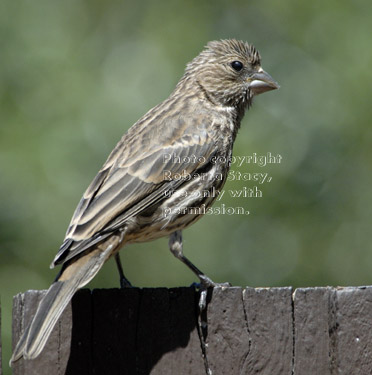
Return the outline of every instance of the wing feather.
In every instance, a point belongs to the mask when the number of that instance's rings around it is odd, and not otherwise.
[[[178,178],[180,174],[190,175],[201,168],[209,161],[215,150],[215,144],[206,131],[200,131],[198,135],[186,133],[175,139],[166,134],[159,134],[155,143],[145,132],[142,137],[134,138],[130,132],[125,135],[113,151],[105,164],[85,192],[73,216],[64,241],[51,266],[62,263],[88,249],[96,243],[101,241],[113,232],[123,226],[127,220],[133,217],[153,204],[165,198],[165,192],[176,188],[185,181]],[[175,162],[173,157],[178,157],[177,161],[187,160],[187,162]],[[146,142],[151,142],[151,147],[146,146]],[[186,128],[182,122],[181,127]]]

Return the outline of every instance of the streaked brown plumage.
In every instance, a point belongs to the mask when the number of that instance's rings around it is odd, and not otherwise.
[[[73,216],[64,241],[51,266],[62,264],[62,269],[39,306],[33,321],[20,340],[13,354],[12,362],[20,358],[32,359],[39,355],[55,323],[77,289],[82,287],[92,279],[107,259],[116,254],[124,244],[147,241],[170,235],[170,250],[197,274],[203,285],[213,285],[212,281],[183,256],[181,231],[202,216],[195,213],[195,208],[210,207],[216,197],[211,196],[201,197],[192,193],[204,191],[220,190],[224,184],[227,176],[234,141],[245,111],[250,105],[254,95],[278,88],[276,83],[260,66],[260,55],[254,47],[246,43],[234,40],[211,41],[204,50],[188,64],[185,73],[168,99],[152,109],[128,130],[112,152],[106,162],[84,194]],[[190,157],[190,163],[167,160],[167,154],[182,158]],[[190,207],[194,208],[192,213],[186,212]]]

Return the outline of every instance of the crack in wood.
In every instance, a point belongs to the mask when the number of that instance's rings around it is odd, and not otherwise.
[[[295,324],[295,306],[294,302],[295,298],[295,290],[291,295],[291,303],[292,323],[292,352],[291,371],[291,375],[294,375],[295,373],[295,349],[296,343]]]
[[[252,340],[249,325],[248,320],[248,316],[247,311],[245,305],[244,298],[245,300],[246,289],[242,289],[241,296],[241,300],[244,317],[244,320],[248,336],[248,350],[243,361],[243,365],[242,370],[243,372],[244,365],[249,357],[251,350],[252,344]]]
[[[338,328],[337,315],[337,290],[329,290],[329,294],[328,317],[328,329],[329,341],[330,345],[329,348],[329,352],[330,374],[337,374],[338,372],[337,346],[337,332]]]

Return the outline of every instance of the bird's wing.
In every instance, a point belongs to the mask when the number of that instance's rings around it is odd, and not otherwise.
[[[64,241],[51,266],[63,263],[88,249],[96,243],[101,241],[123,225],[127,220],[166,197],[166,193],[175,189],[186,180],[178,178],[180,174],[189,176],[209,163],[215,152],[216,147],[214,142],[204,129],[195,134],[186,131],[182,136],[158,134],[155,139],[142,135],[137,138],[132,136],[132,132],[127,133],[112,152],[107,161],[85,192],[73,216]],[[178,157],[188,162],[175,162],[170,156]],[[179,128],[184,128],[179,120]]]

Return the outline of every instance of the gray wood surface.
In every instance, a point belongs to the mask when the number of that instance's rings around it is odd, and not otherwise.
[[[191,288],[179,288],[84,290],[77,293],[59,321],[40,357],[31,361],[20,360],[13,366],[13,373],[18,375],[49,374],[108,374],[112,375],[139,374],[224,374],[297,375],[372,374],[372,287],[338,288],[309,288],[293,290],[289,288],[231,288],[209,290],[207,308],[199,318],[197,307],[199,294]],[[13,346],[31,318],[44,291],[29,291],[14,298],[13,322]]]

